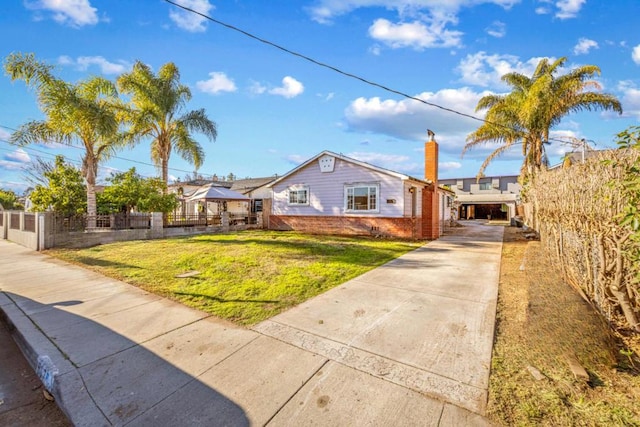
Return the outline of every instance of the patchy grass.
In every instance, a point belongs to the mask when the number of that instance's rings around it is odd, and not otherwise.
[[[490,381],[488,414],[494,423],[503,425],[590,426],[640,426],[640,374],[638,361],[625,356],[626,349],[589,305],[570,287],[563,282],[560,274],[544,255],[539,242],[527,242],[518,228],[506,227],[502,258],[497,323]],[[566,359],[573,355],[589,374],[589,381],[576,380]],[[536,380],[528,368],[534,367],[544,375],[544,379]]]
[[[146,290],[178,301],[184,304],[245,325],[254,324],[302,302],[420,246],[420,242],[399,241],[379,239],[305,235],[291,232],[248,231],[218,235],[203,235],[161,240],[122,242],[78,250],[60,249],[47,251],[50,255],[90,268],[108,276],[122,280]],[[180,278],[175,276],[194,271],[200,272],[192,277]]]

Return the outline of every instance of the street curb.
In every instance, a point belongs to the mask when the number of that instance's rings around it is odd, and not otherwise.
[[[39,329],[5,292],[0,291],[0,317],[7,325],[11,335],[30,365],[43,383],[44,387],[53,395],[58,406],[74,426],[110,426],[111,424],[95,403],[85,387],[84,382],[78,370],[67,358]]]

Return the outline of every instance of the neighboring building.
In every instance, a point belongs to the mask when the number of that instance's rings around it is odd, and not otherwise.
[[[249,212],[250,202],[249,197],[224,187],[213,184],[202,186],[192,194],[184,197],[184,200],[187,204],[187,213],[192,214],[204,213],[205,212],[209,215],[218,215],[224,212],[237,215],[245,215]]]
[[[276,175],[271,177],[239,179],[234,181],[230,189],[249,197],[251,200],[251,213],[263,212],[265,201],[271,199],[271,189],[267,185],[276,179]]]
[[[518,182],[518,176],[504,176],[476,178],[466,178],[440,179],[439,184],[452,190],[455,194],[455,204],[457,208],[457,219],[500,219],[509,220],[516,215],[516,207],[519,203],[521,186]]]
[[[444,217],[444,211],[440,211],[440,200],[446,200],[449,191],[437,188],[438,145],[433,140],[425,144],[425,180],[416,178],[379,167],[329,151],[323,151],[268,185],[272,190],[272,206],[270,211],[269,228],[280,230],[294,230],[312,233],[391,236],[405,238],[418,238],[437,239],[440,234],[440,224]]]

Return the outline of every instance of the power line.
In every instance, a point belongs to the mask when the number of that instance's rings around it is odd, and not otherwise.
[[[151,163],[141,161],[122,157],[118,156],[112,156],[109,158],[121,160],[142,165],[149,166],[156,168],[157,166]],[[168,170],[175,172],[181,172],[189,174],[195,171],[190,171],[174,168],[169,167]],[[62,144],[66,147],[74,148],[75,149],[84,150],[84,147],[78,146],[71,144]],[[0,124],[0,127],[6,129],[13,131],[17,131],[17,129],[4,125]],[[215,174],[199,174],[205,176],[212,176]],[[10,141],[0,140],[1,141],[14,145]],[[43,141],[43,144],[52,143],[52,141]],[[26,148],[26,146],[22,146],[19,148]],[[34,152],[39,150],[33,149]]]
[[[298,52],[292,50],[243,30],[233,25],[224,22],[190,8],[177,3],[171,0],[164,0],[167,2],[186,11],[196,14],[210,21],[242,34],[255,40],[273,47],[286,53],[295,56],[319,66],[323,67],[343,75],[360,81],[367,84],[418,102],[461,116],[482,122],[488,122],[487,120],[421,99],[410,95],[401,91],[393,89],[382,84],[367,79],[352,73],[347,72],[329,64],[320,61]]]
[[[307,61],[315,65],[331,70],[347,77],[355,79],[364,83],[401,96],[447,112],[451,113],[477,121],[517,131],[518,130],[506,125],[494,122],[430,102],[384,85],[343,70],[335,66],[317,60],[299,52],[294,51],[276,43],[255,35],[245,30],[219,20],[171,0],[163,0],[166,2],[184,10],[198,15],[214,23],[240,33],[250,38]],[[562,142],[561,140],[554,138],[547,139],[558,142]]]

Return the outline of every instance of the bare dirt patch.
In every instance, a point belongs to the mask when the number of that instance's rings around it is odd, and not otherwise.
[[[495,340],[489,393],[488,416],[498,425],[541,425],[556,426],[575,425],[598,426],[625,425],[640,426],[640,372],[636,367],[640,365],[627,355],[627,347],[594,310],[578,294],[575,290],[563,282],[560,273],[544,254],[539,242],[526,240],[521,229],[505,226]],[[583,378],[570,366],[576,363],[586,371],[587,378]]]

